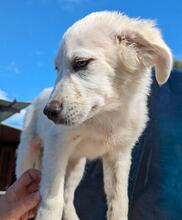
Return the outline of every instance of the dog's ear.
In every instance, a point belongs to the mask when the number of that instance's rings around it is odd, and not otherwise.
[[[173,64],[173,59],[170,50],[162,39],[161,35],[158,31],[152,36],[139,33],[139,31],[127,30],[117,36],[117,39],[122,46],[128,49],[125,51],[131,53],[131,51],[135,52],[135,63],[144,65],[146,67],[155,67],[156,77],[158,84],[161,85],[167,81],[169,77]],[[132,56],[128,56],[128,58],[130,57]]]

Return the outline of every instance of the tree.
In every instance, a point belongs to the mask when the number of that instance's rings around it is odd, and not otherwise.
[[[176,68],[182,68],[182,61],[176,60],[174,60],[174,64],[173,67]]]

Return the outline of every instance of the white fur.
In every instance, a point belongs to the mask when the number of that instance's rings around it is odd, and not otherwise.
[[[54,89],[46,89],[33,103],[31,109],[27,112],[18,152],[16,172],[18,177],[26,170],[34,166],[42,170],[42,178],[40,188],[42,199],[36,220],[60,220],[62,215],[64,220],[79,220],[73,205],[74,192],[83,174],[85,159],[103,158],[104,184],[107,199],[108,209],[107,220],[127,220],[128,206],[128,197],[127,193],[129,172],[131,160],[131,151],[146,125],[148,119],[147,112],[147,97],[150,91],[151,77],[151,67],[155,66],[157,79],[160,84],[165,83],[169,76],[172,66],[172,57],[169,49],[162,39],[161,34],[152,21],[146,20],[132,19],[117,12],[99,12],[91,14],[74,24],[64,35],[55,61],[58,71],[58,75]],[[70,126],[55,124],[42,113],[46,104],[52,100],[56,100],[63,104],[63,116],[69,122]],[[70,66],[75,56],[84,59],[92,59],[87,68],[76,72]]]

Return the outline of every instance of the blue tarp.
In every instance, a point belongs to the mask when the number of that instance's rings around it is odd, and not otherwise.
[[[182,70],[173,70],[167,83],[161,87],[158,86],[155,78],[152,86],[152,93],[148,101],[150,120],[144,133],[135,147],[133,151],[132,164],[129,180],[129,190],[128,190],[130,201],[129,220],[182,220]],[[86,168],[85,175],[75,193],[75,204],[77,212],[81,220],[105,220],[106,212],[107,208],[103,186],[102,162],[98,160],[99,161],[88,162]]]

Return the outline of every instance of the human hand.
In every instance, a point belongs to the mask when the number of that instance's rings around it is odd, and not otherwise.
[[[14,184],[8,188],[6,194],[0,198],[0,219],[3,220],[25,220],[34,217],[36,214],[36,210],[38,205],[40,201],[40,195],[38,191],[40,180],[40,171],[33,169],[29,169],[31,170],[26,171]]]

